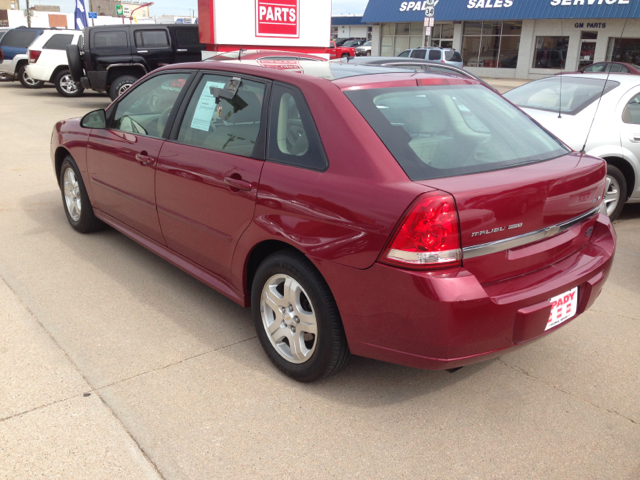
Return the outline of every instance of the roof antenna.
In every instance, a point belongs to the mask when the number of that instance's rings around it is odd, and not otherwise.
[[[583,146],[580,152],[583,156],[585,154],[586,148],[591,131],[594,124],[595,120],[602,98],[605,93],[606,88],[611,72],[611,65],[609,68],[605,82],[596,106],[596,109],[591,123]],[[625,29],[630,15],[632,5],[633,4],[629,3],[629,7],[623,28],[619,38],[617,46],[615,46],[615,40],[614,43],[614,48],[612,54],[611,61],[615,58],[616,54],[619,47],[624,34]]]
[[[563,74],[564,62],[562,56],[560,59],[560,71],[561,69],[560,76],[559,102],[558,111],[558,118],[562,120],[562,94],[563,78]],[[563,27],[564,19],[560,19],[561,25],[561,36],[564,37],[563,32]],[[568,50],[568,44],[567,46],[567,52]],[[565,58],[566,60],[566,53]],[[562,52],[557,52],[560,53]]]
[[[238,57],[237,61],[241,61],[242,57],[243,48],[240,46]]]

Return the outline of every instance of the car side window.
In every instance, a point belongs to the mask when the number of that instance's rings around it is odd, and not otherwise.
[[[311,113],[301,92],[294,88],[276,84],[272,94],[269,126],[268,155],[268,160],[272,161],[311,169],[324,171],[328,165],[325,153]]]
[[[628,69],[622,65],[613,63],[615,64],[610,64],[610,68],[609,72],[612,73],[629,73]]]
[[[411,51],[410,50],[406,50],[402,52],[397,56],[400,57],[409,57],[409,55]]]
[[[180,29],[176,30],[176,36],[177,42],[179,47],[192,46],[199,45],[199,34],[198,29],[190,29]]]
[[[336,44],[334,42],[330,42],[330,44],[328,48],[331,49],[336,48]]]
[[[61,50],[65,50],[67,46],[71,44],[75,35],[69,34],[55,34],[44,44],[42,48],[44,49]]]
[[[622,118],[624,123],[631,124],[640,125],[640,94],[637,94],[632,98],[626,106],[623,112]]]
[[[177,141],[184,144],[251,158],[260,131],[266,84],[243,79],[234,98],[230,99],[215,96],[212,88],[223,89],[231,77],[217,75],[204,75],[189,102],[179,130]]]
[[[111,123],[111,128],[115,130],[157,138],[162,138],[170,114],[183,87],[189,77],[189,73],[177,73],[175,74],[164,74],[153,77],[137,86],[118,103],[115,114]]]
[[[425,59],[426,54],[426,50],[413,50],[411,53],[410,57],[412,58],[416,58]]]
[[[138,30],[134,32],[134,36],[136,47],[151,48],[161,48],[170,46],[167,30],[148,30]]]
[[[431,60],[441,60],[441,51],[437,50],[430,50],[429,52],[428,59]]]
[[[584,69],[584,72],[587,72],[600,73],[605,71],[608,64],[601,63],[597,63],[589,66]]]
[[[97,49],[118,48],[124,47],[128,47],[127,32],[125,31],[99,31],[94,33],[93,42],[93,47]]]

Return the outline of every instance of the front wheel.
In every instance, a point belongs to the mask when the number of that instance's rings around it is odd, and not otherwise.
[[[122,75],[114,80],[111,85],[109,89],[109,94],[112,101],[116,99],[130,88],[138,79],[137,77],[130,75]]]
[[[371,56],[371,51],[367,51],[365,55],[367,56]]]
[[[618,217],[622,210],[627,198],[627,183],[625,178],[621,171],[616,167],[608,163],[607,168],[606,187],[604,200],[607,216],[613,221]]]
[[[57,74],[54,80],[54,84],[59,94],[65,97],[77,97],[83,94],[84,88],[74,81],[71,74],[69,70],[63,70]]]
[[[272,362],[284,373],[294,379],[303,382],[311,382],[328,376],[344,368],[350,358],[350,354],[337,306],[328,286],[318,271],[303,254],[285,251],[273,254],[264,260],[257,270],[252,285],[252,310],[257,334],[263,348]]]
[[[31,89],[35,89],[40,88],[44,85],[44,81],[39,81],[34,79],[29,76],[26,70],[26,65],[24,65],[19,68],[18,73],[18,78],[23,87]]]
[[[104,228],[105,224],[95,216],[86,191],[81,175],[73,158],[69,155],[64,160],[61,166],[60,175],[60,187],[62,195],[63,205],[67,218],[71,226],[80,233],[87,233],[99,230]]]

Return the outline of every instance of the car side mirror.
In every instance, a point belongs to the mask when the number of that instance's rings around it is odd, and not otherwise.
[[[99,109],[101,110],[96,110],[89,113],[84,116],[81,121],[81,127],[85,128],[100,129],[106,129],[106,113],[104,109]]]

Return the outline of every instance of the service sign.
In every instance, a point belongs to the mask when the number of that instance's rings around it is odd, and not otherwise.
[[[209,39],[208,33],[212,33],[213,42],[204,42],[219,45],[250,46],[277,46],[326,48],[331,30],[331,0],[209,0],[208,8],[202,9],[203,0],[199,1],[201,13],[208,10],[213,28],[204,24],[202,14],[200,19],[201,39]]]

